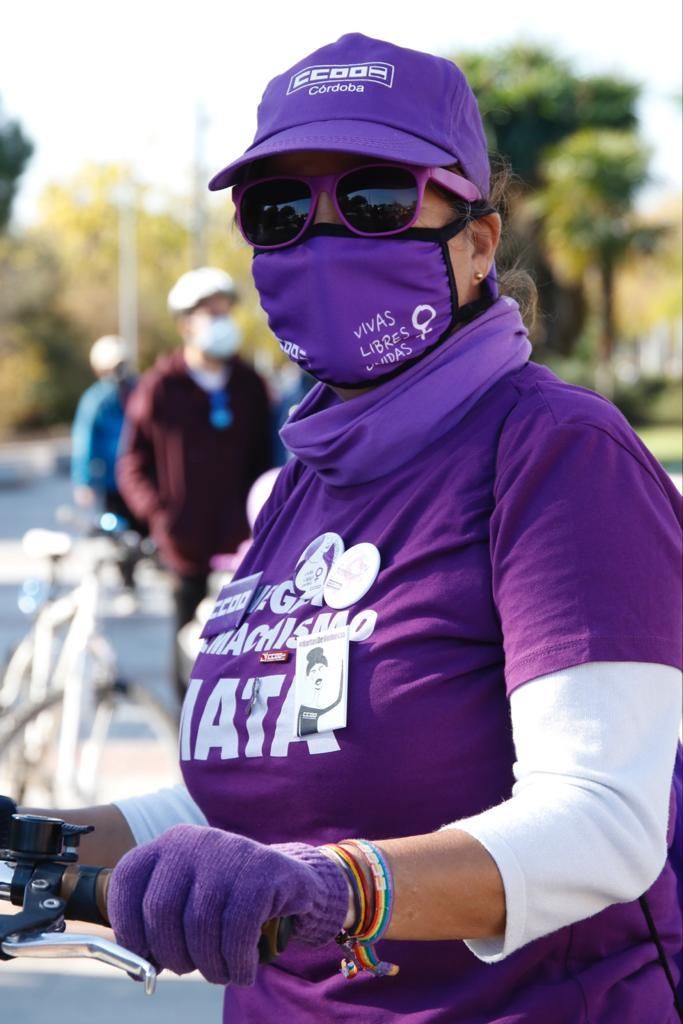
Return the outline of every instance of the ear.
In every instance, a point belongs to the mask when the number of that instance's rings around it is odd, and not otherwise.
[[[486,216],[471,222],[469,226],[470,235],[474,248],[474,256],[478,258],[489,267],[493,262],[500,239],[501,233],[501,219],[498,213],[492,213]]]

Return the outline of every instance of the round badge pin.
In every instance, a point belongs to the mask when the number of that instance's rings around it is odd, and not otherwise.
[[[348,549],[336,560],[326,579],[323,594],[324,602],[333,609],[343,609],[352,605],[365,595],[375,581],[379,572],[381,559],[378,548],[373,543],[360,543]]]
[[[309,600],[322,593],[324,585],[331,567],[344,551],[344,543],[341,537],[333,532],[326,532],[313,540],[302,553],[297,563],[297,569],[294,581],[296,588]]]

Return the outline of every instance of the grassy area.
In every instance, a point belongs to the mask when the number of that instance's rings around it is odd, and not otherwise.
[[[671,425],[644,427],[637,428],[637,433],[645,444],[662,464],[671,469],[679,468],[683,460],[683,428],[679,425]]]

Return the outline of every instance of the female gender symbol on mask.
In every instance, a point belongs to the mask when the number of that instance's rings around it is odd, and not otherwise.
[[[424,341],[427,334],[431,332],[430,324],[437,315],[437,311],[430,305],[418,305],[413,311],[411,319],[413,327],[420,332],[420,340]]]

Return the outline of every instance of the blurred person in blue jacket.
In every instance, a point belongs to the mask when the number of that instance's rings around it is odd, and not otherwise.
[[[82,508],[94,511],[112,513],[127,527],[143,534],[147,531],[132,513],[119,491],[116,481],[115,470],[127,401],[136,383],[136,378],[132,372],[132,352],[126,340],[118,335],[105,335],[94,342],[90,351],[90,363],[97,380],[87,388],[79,400],[72,426],[71,476],[75,503]],[[119,566],[125,588],[133,588],[134,560],[123,560]]]

